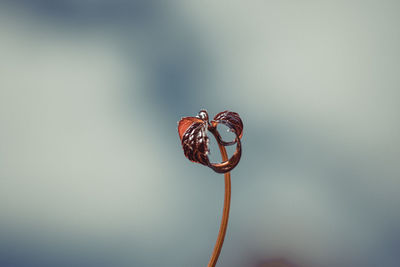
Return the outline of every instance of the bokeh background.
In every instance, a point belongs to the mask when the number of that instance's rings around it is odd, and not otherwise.
[[[241,162],[232,173],[232,203],[229,227],[218,266],[258,266],[270,259],[282,258],[301,266],[399,266],[400,258],[400,161],[400,91],[400,3],[396,1],[106,1],[47,1],[12,0],[0,2],[0,267],[45,266],[183,266],[206,266],[217,236],[223,201],[223,177],[200,165],[191,163],[183,156],[175,124],[183,116],[196,115],[201,108],[206,108],[211,116],[226,109],[238,112],[244,121],[243,154]],[[211,152],[215,160],[219,159],[215,144]]]

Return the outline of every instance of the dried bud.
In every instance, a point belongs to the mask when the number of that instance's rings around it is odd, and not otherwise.
[[[225,173],[231,171],[239,162],[241,155],[241,144],[240,139],[242,136],[243,124],[238,114],[234,112],[226,111],[217,114],[211,124],[208,121],[208,115],[205,110],[201,110],[197,117],[185,117],[180,120],[178,124],[178,131],[182,146],[185,155],[190,161],[202,164],[207,166],[219,173]],[[207,130],[209,130],[215,137],[220,146],[224,146],[231,145],[236,143],[237,147],[233,156],[227,161],[220,163],[210,163],[208,156],[209,150],[209,139],[207,136]],[[236,135],[235,141],[230,142],[224,142],[218,132],[216,127],[218,123],[224,124],[232,130]]]

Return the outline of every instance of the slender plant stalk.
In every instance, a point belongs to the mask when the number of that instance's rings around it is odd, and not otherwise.
[[[227,228],[228,223],[230,206],[231,190],[231,181],[230,172],[226,172],[224,175],[225,185],[225,193],[223,211],[219,232],[215,246],[209,262],[207,267],[215,267],[219,257],[221,251],[225,236]],[[227,152],[224,146],[218,143],[222,158],[223,162],[228,160]]]
[[[210,123],[208,114],[206,110],[201,110],[196,117],[183,117],[178,123],[178,133],[181,140],[182,147],[185,155],[190,161],[202,164],[209,167],[218,173],[224,173],[225,187],[225,193],[223,211],[220,227],[216,243],[207,267],[215,267],[219,257],[223,244],[227,228],[229,216],[231,192],[231,181],[230,172],[239,162],[242,153],[240,140],[243,134],[243,124],[238,113],[228,110],[218,113]],[[211,163],[207,155],[209,150],[208,143],[209,140],[206,134],[207,130],[213,134],[218,144],[222,158],[222,163]],[[218,124],[222,123],[235,133],[236,137],[234,141],[230,142],[223,141],[217,129]],[[229,160],[225,147],[236,143],[236,150]]]

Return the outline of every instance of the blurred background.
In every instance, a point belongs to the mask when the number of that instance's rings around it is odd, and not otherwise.
[[[396,1],[142,1],[15,0],[0,2],[0,267],[61,266],[183,266],[206,266],[217,236],[223,204],[224,177],[199,164],[191,163],[184,157],[176,129],[178,120],[184,116],[194,116],[202,108],[206,108],[211,116],[226,109],[238,112],[244,121],[243,154],[240,164],[232,173],[232,203],[228,230],[218,266],[263,266],[272,259],[281,259],[302,266],[399,266],[400,232],[400,141],[400,91],[400,3]],[[210,152],[217,161],[219,154],[214,143]]]

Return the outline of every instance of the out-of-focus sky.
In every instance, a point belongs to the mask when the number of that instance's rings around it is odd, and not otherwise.
[[[244,121],[243,152],[241,162],[232,173],[232,207],[227,235],[218,266],[255,266],[266,259],[283,258],[303,266],[398,266],[400,242],[400,123],[400,5],[397,1],[129,1],[3,1],[0,5],[0,267],[61,266],[183,266],[206,266],[217,236],[223,201],[223,177],[202,165],[191,163],[184,157],[176,129],[176,122],[183,116],[194,116],[203,107],[212,115],[227,109],[238,112]],[[212,146],[212,156],[217,160],[218,152]]]

